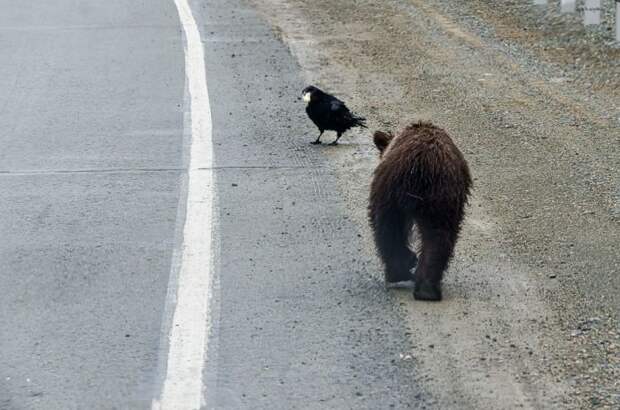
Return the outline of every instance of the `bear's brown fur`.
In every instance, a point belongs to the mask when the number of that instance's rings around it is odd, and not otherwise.
[[[385,279],[388,284],[415,279],[414,298],[421,300],[441,300],[441,279],[453,253],[461,226],[472,183],[469,169],[466,160],[445,131],[428,122],[412,123],[395,136],[379,131],[374,133],[374,142],[381,154],[381,160],[374,173],[369,202],[369,218],[378,251],[385,265]],[[415,223],[421,238],[419,260],[409,246],[409,236]],[[417,263],[414,279],[410,271]]]

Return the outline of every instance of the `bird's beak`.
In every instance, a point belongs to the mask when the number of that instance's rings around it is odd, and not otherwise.
[[[305,92],[307,93],[304,93],[302,97],[305,102],[310,102],[310,92]]]

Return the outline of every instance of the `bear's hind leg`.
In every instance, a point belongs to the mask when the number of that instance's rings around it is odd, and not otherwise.
[[[415,275],[414,299],[418,300],[439,301],[442,299],[441,288],[441,281],[443,277],[443,273],[447,267],[453,252],[456,239],[456,235],[447,229],[435,228],[420,226],[420,231],[422,239],[422,244],[419,263]]]
[[[388,287],[392,284],[396,285],[400,283],[404,286],[414,279],[410,269],[415,266],[417,262],[417,257],[409,248],[409,237],[412,225],[412,221],[405,217],[399,209],[395,208],[387,208],[372,213],[371,221],[374,232],[375,241],[379,254],[385,265],[385,280]]]

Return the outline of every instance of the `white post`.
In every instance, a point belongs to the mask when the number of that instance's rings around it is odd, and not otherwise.
[[[561,0],[561,12],[564,13],[574,13],[576,10],[576,0]]]
[[[615,24],[615,29],[616,27],[615,33],[616,41],[620,43],[620,0],[616,0]]]
[[[585,0],[584,15],[584,25],[596,25],[600,24],[601,0]]]

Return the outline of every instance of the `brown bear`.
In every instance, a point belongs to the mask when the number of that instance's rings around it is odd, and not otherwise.
[[[396,135],[379,131],[374,133],[374,142],[380,153],[381,160],[374,173],[369,200],[369,218],[378,252],[385,265],[385,278],[387,286],[414,280],[414,299],[437,301],[441,300],[441,279],[453,253],[461,226],[472,183],[469,168],[465,158],[445,131],[428,122],[417,122],[409,125]],[[420,237],[419,259],[409,246],[410,233],[415,224]],[[414,276],[410,270],[417,265]]]

